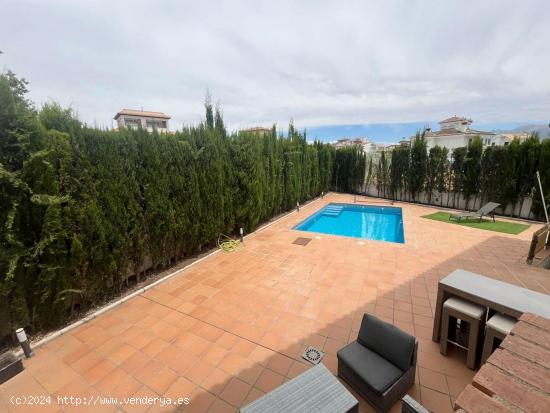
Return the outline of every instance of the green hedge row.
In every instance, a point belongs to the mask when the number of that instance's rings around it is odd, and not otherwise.
[[[26,83],[9,72],[0,78],[0,337],[10,336],[15,328],[25,326],[32,332],[55,327],[78,313],[117,294],[126,287],[129,274],[139,273],[147,259],[154,269],[164,268],[183,258],[214,246],[221,233],[234,234],[242,227],[249,232],[268,219],[328,190],[332,179],[334,151],[330,145],[320,143],[308,144],[304,133],[298,133],[291,124],[287,138],[279,136],[275,128],[268,134],[227,133],[220,112],[206,102],[206,121],[171,135],[135,130],[110,131],[82,126],[71,113],[55,104],[46,105],[38,112],[25,97]]]
[[[356,193],[362,186],[365,178],[366,156],[361,146],[357,145],[340,148],[335,152],[333,179],[332,186],[336,191],[350,193]]]
[[[367,161],[368,167],[363,184],[376,184],[379,195],[388,198],[418,201],[421,191],[426,195],[424,202],[450,207],[458,207],[460,197],[465,198],[467,206],[471,206],[476,200],[482,203],[493,201],[509,207],[511,211],[521,210],[526,199],[532,198],[531,218],[543,219],[544,215],[538,183],[536,179],[536,171],[540,172],[546,203],[550,206],[550,139],[541,141],[536,133],[524,141],[514,140],[508,145],[484,147],[479,137],[474,137],[466,147],[455,148],[451,152],[446,148],[435,146],[428,151],[423,133],[418,133],[410,146],[400,146],[390,151],[382,153],[378,159],[371,158]],[[450,193],[450,198],[439,196],[437,203],[433,195],[438,193]]]

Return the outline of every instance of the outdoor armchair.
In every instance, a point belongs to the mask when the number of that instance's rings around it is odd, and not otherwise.
[[[402,398],[410,387],[414,384],[418,344],[416,338],[402,331],[396,327],[366,313],[363,317],[357,340],[340,349],[337,354],[338,362],[338,376],[349,384],[379,412],[387,412],[398,400]]]

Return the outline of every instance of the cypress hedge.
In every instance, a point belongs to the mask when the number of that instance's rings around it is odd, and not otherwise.
[[[247,233],[272,217],[329,190],[332,180],[334,150],[330,145],[317,142],[308,145],[305,135],[290,125],[288,137],[283,137],[274,126],[269,133],[227,133],[220,110],[205,101],[206,121],[171,134],[150,133],[145,130],[103,130],[82,125],[69,110],[54,104],[45,105],[39,112],[26,97],[26,82],[9,72],[0,76],[0,256],[0,337],[13,337],[14,328],[25,327],[32,333],[56,327],[82,312],[119,294],[132,282],[140,280],[146,268],[163,269],[182,259],[214,246],[220,234],[236,234],[241,226]]]
[[[544,195],[548,207],[550,203],[550,139],[541,140],[536,133],[532,134],[525,141],[513,140],[509,145],[484,147],[479,137],[474,137],[467,146],[453,149],[450,154],[447,148],[436,146],[427,151],[424,133],[418,132],[411,146],[398,146],[390,151],[383,151],[377,158],[370,156],[366,162],[369,165],[365,180],[357,182],[355,176],[365,176],[364,165],[350,162],[354,155],[352,149],[336,150],[336,161],[345,157],[344,173],[335,169],[334,178],[338,177],[338,189],[351,192],[365,184],[375,186],[379,197],[397,199],[406,199],[415,202],[422,191],[425,195],[423,202],[448,207],[458,207],[460,198],[466,199],[466,208],[480,202],[496,201],[502,205],[501,212],[513,216],[523,210],[525,199],[532,198],[532,205],[529,214],[530,218],[542,220],[544,215],[539,187],[535,177],[536,171],[540,172]],[[449,194],[444,201],[443,193]],[[435,192],[440,194],[434,198]]]
[[[336,150],[334,162],[333,186],[336,191],[350,193],[356,193],[361,190],[364,183],[367,164],[366,161],[366,156],[362,149],[362,147],[358,145],[353,145]]]

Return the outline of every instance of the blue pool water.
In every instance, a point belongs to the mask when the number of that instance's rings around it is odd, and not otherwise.
[[[304,231],[346,236],[360,238],[400,243],[404,243],[404,236],[402,214],[402,209],[397,207],[384,207],[365,205],[331,203],[326,206],[297,225],[292,229]]]

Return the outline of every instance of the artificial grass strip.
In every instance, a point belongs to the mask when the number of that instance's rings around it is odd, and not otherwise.
[[[465,226],[485,230],[517,235],[527,229],[531,225],[501,221],[492,222],[492,219],[483,219],[480,223],[478,218],[461,219],[460,222],[454,219],[449,220],[450,213],[444,212],[438,212],[428,215],[422,217],[424,218]]]

